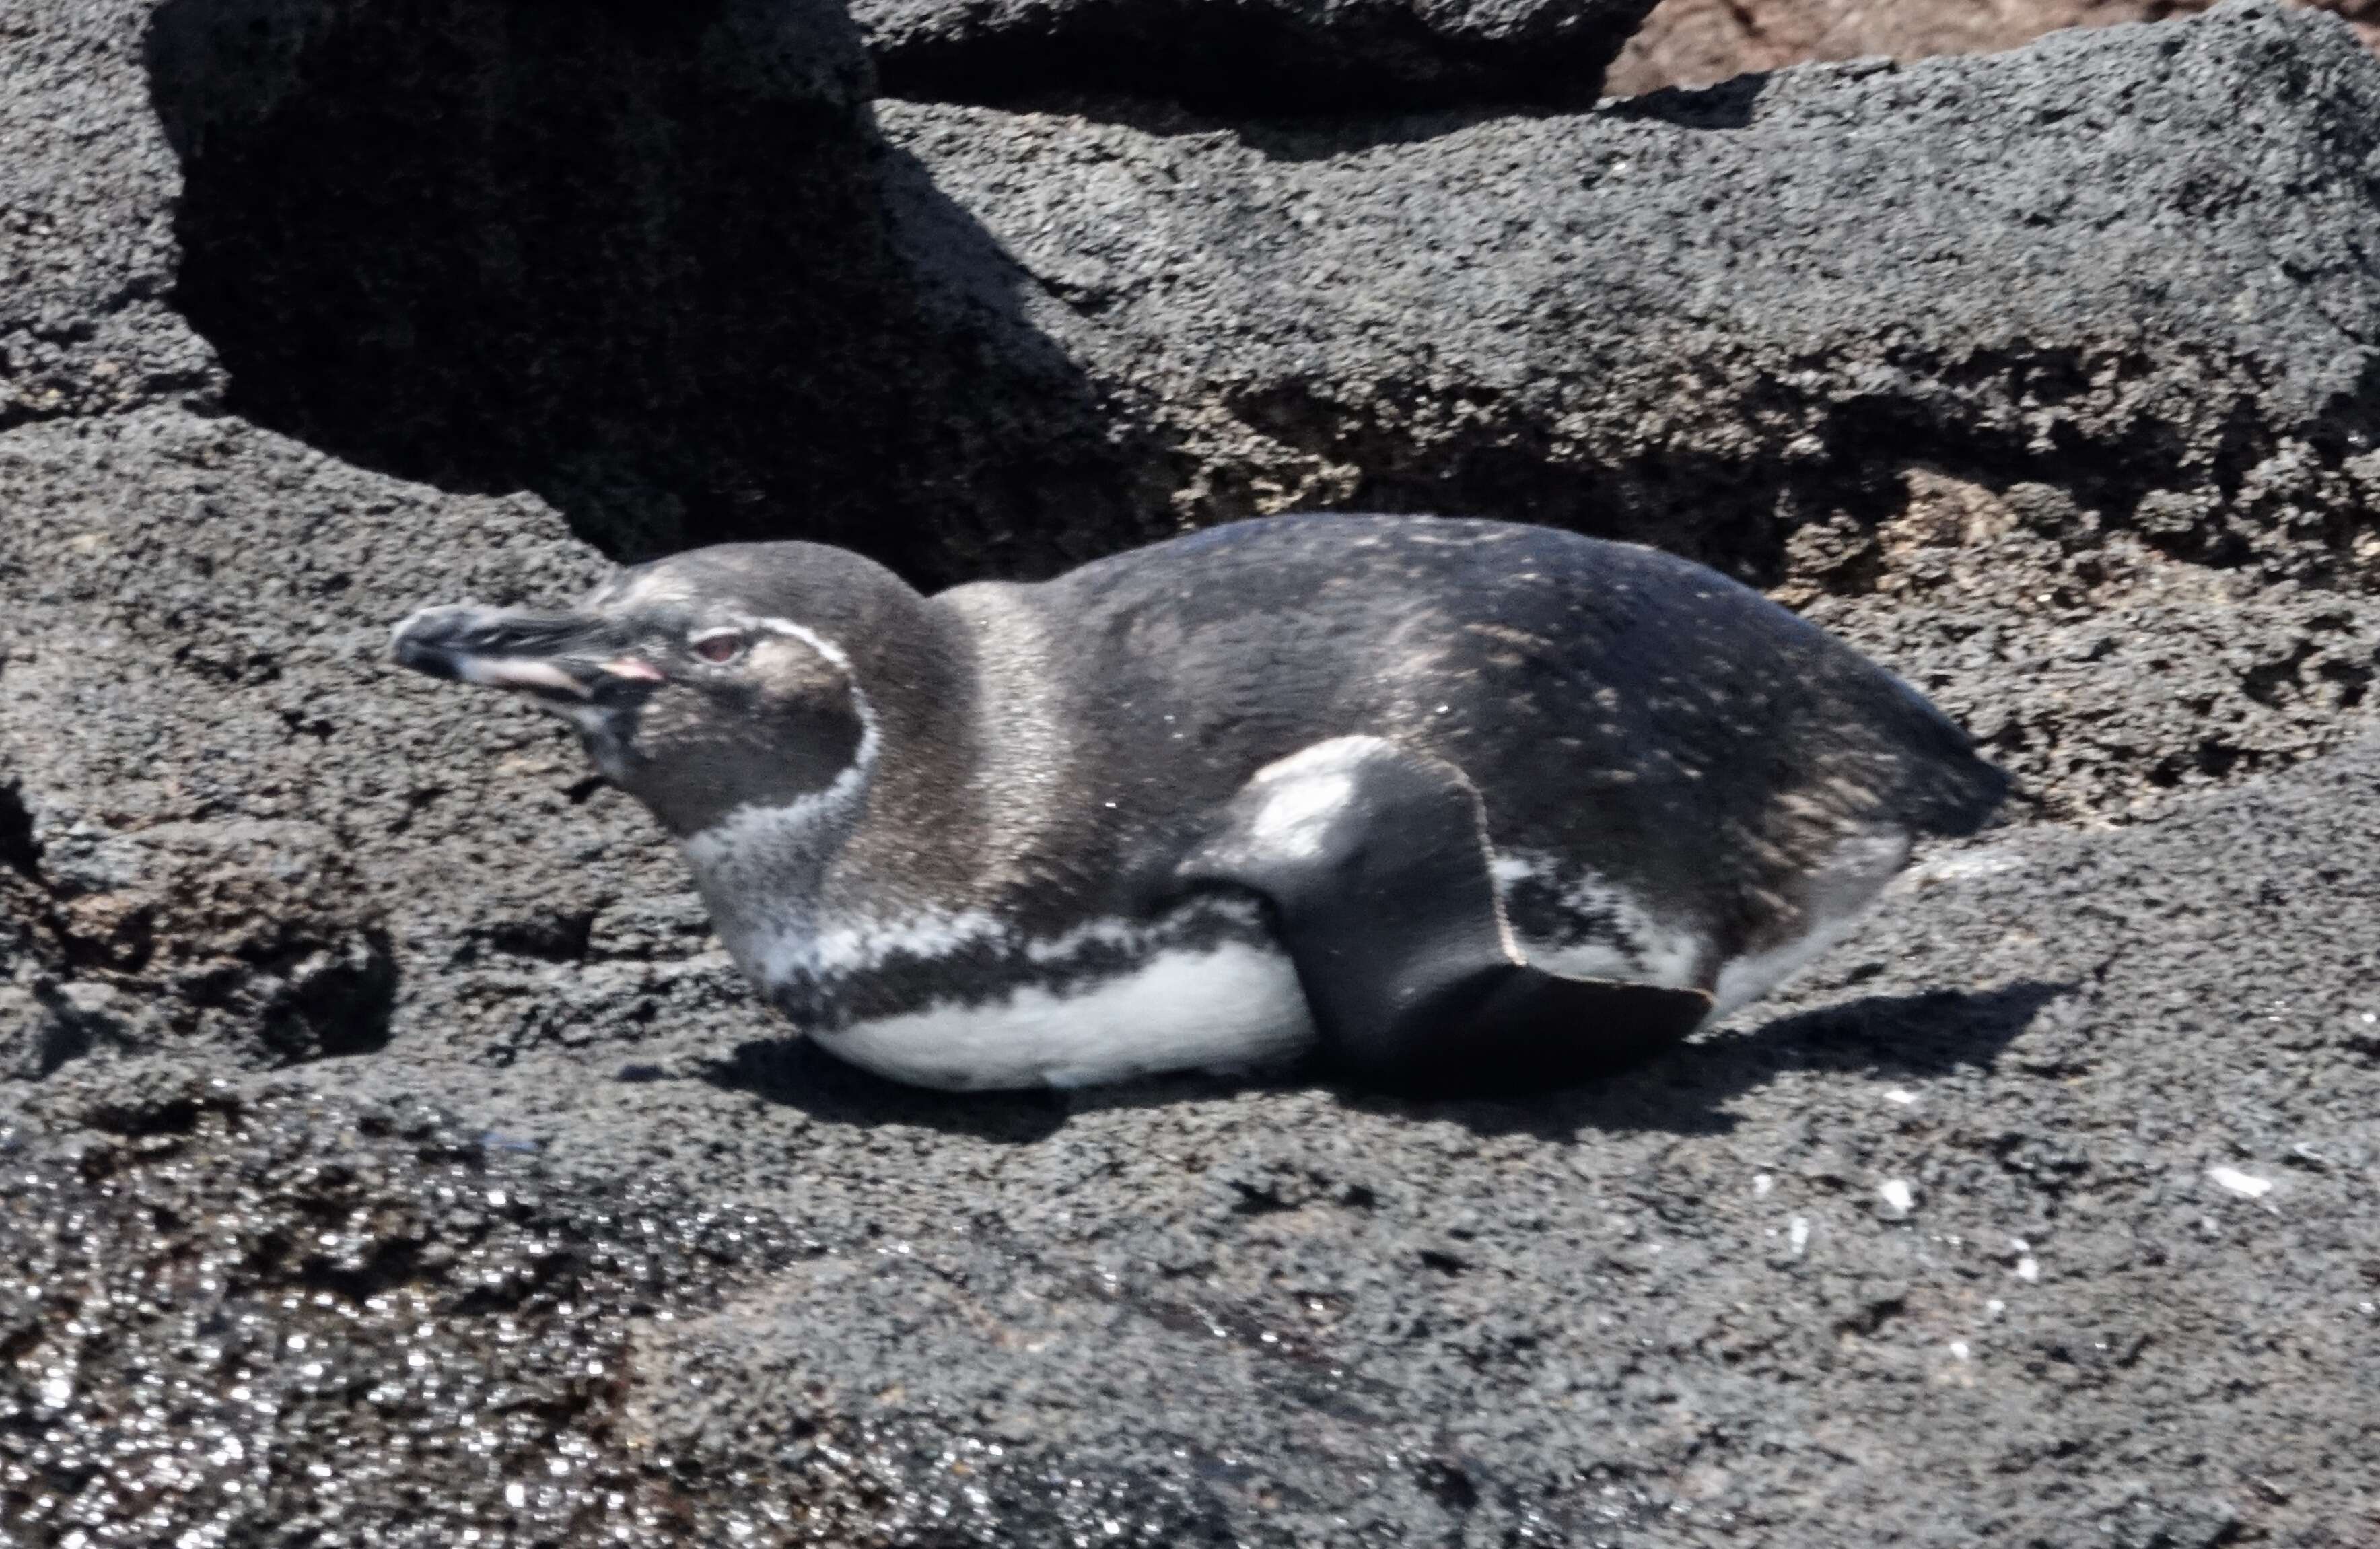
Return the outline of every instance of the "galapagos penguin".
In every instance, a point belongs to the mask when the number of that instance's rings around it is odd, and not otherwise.
[[[759,992],[826,1051],[899,1080],[956,1090],[1092,1083],[1169,1070],[1258,1068],[1318,1048],[1362,1079],[1428,1092],[1534,1069],[1594,1070],[1661,1046],[1763,994],[1847,929],[1924,836],[1969,834],[1995,810],[2007,780],[1938,710],[1852,649],[1734,580],[1663,552],[1527,525],[1431,517],[1310,515],[1245,520],[1114,555],[1040,583],[975,582],[927,597],[864,556],[801,541],[715,546],[627,569],[571,611],[429,607],[397,626],[394,656],[421,672],[521,692],[571,720],[597,768],[677,838],[721,937]]]

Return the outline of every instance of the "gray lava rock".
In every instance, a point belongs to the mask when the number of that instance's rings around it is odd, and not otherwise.
[[[1018,101],[1050,92],[1127,94],[1272,116],[1500,102],[1594,101],[1606,68],[1653,6],[1649,0],[858,0],[852,9],[888,91],[900,96],[990,103]]]
[[[1905,507],[1904,470],[1921,463],[1992,487],[2043,482],[2185,559],[2316,576],[2372,575],[2371,518],[2380,499],[2380,281],[2357,255],[2380,249],[2380,67],[2334,18],[2237,7],[2189,23],[2057,35],[2024,52],[1983,58],[1816,67],[1570,116],[1420,117],[1283,128],[1158,117],[1141,125],[933,104],[882,104],[884,132],[1018,264],[1026,316],[1176,439],[1175,510],[1195,521],[1295,506],[1481,511],[1644,538],[1762,574],[1785,569],[1784,540],[1839,513],[1866,528]]]
[[[82,3],[13,4],[0,26],[0,63],[5,63],[6,90],[0,92],[0,147],[5,147],[5,192],[0,192],[0,429],[37,420],[112,409],[221,386],[214,358],[168,300],[175,278],[174,200],[179,187],[172,152],[158,130],[143,69],[141,35],[150,0]]]
[[[358,470],[228,418],[162,409],[23,428],[0,439],[0,508],[43,518],[0,525],[0,566],[19,586],[0,629],[7,698],[0,750],[18,816],[6,895],[22,905],[18,949],[4,962],[21,1015],[0,1030],[14,1068],[54,1068],[66,1050],[182,1055],[222,1067],[266,1065],[458,1036],[499,1062],[544,1042],[638,1043],[659,1032],[758,1021],[692,901],[676,859],[632,805],[588,776],[582,755],[547,717],[414,689],[384,660],[387,624],[429,598],[464,594],[499,601],[576,594],[604,569],[551,511],[528,500],[448,496]]]

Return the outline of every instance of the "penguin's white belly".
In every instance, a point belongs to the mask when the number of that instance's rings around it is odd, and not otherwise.
[[[899,1081],[946,1089],[1085,1086],[1173,1070],[1253,1068],[1293,1056],[1311,1045],[1317,1035],[1294,969],[1285,953],[1250,941],[1226,940],[1210,945],[1165,947],[1127,970],[1058,991],[1028,984],[976,1003],[948,1001],[816,1035],[820,1046],[841,1058]]]

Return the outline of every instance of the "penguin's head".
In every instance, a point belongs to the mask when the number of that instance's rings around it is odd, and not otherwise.
[[[876,754],[876,716],[844,648],[830,636],[777,610],[787,601],[783,550],[815,550],[810,544],[775,544],[701,551],[626,572],[572,610],[546,611],[460,604],[420,609],[395,628],[391,652],[398,663],[429,675],[519,693],[571,721],[602,775],[646,805],[674,835],[690,839],[742,810],[798,810],[865,780]]]

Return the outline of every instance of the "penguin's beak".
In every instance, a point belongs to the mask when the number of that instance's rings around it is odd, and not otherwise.
[[[400,665],[433,677],[528,692],[539,698],[565,702],[590,701],[613,688],[662,682],[664,675],[649,662],[622,649],[609,622],[591,615],[486,608],[466,604],[423,608],[399,623],[392,633],[391,655]]]

